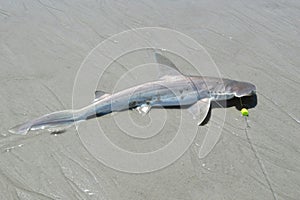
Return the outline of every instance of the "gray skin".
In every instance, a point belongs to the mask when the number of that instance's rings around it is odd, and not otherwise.
[[[199,124],[204,120],[208,112],[211,101],[229,100],[234,97],[240,97],[253,95],[256,91],[256,87],[250,83],[212,77],[192,76],[185,76],[177,72],[177,75],[167,75],[154,82],[150,82],[130,88],[124,90],[113,94],[106,94],[100,91],[96,93],[98,96],[92,104],[77,110],[68,110],[60,111],[48,114],[11,128],[9,131],[16,134],[25,134],[30,130],[46,129],[52,132],[61,131],[79,121],[83,121],[91,118],[98,117],[113,112],[118,112],[124,110],[135,108],[142,114],[147,114],[152,107],[159,106],[169,107],[170,106],[191,106],[198,105],[198,101],[205,104],[201,109],[205,109],[204,114],[201,118]],[[175,65],[169,60],[161,55],[156,55],[159,64],[168,66],[174,68]],[[191,113],[195,116],[198,116],[197,113]],[[199,112],[199,110],[193,111],[191,112]]]

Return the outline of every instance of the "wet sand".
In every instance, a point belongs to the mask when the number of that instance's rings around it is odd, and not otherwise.
[[[299,105],[300,49],[300,3],[296,1],[239,1],[228,3],[221,1],[131,1],[127,2],[95,1],[79,1],[73,2],[55,1],[31,1],[23,2],[2,0],[0,4],[0,71],[0,94],[0,134],[0,199],[167,199],[278,199],[287,200],[298,199],[300,194],[300,155],[299,151],[300,137],[299,133],[300,127]],[[199,159],[197,142],[203,139],[203,135],[198,134],[189,149],[172,165],[154,172],[143,174],[133,174],[116,171],[98,161],[87,151],[73,127],[62,134],[52,135],[45,131],[24,136],[12,135],[7,130],[14,125],[50,112],[72,108],[72,90],[77,71],[84,58],[96,45],[112,35],[129,29],[153,26],[169,28],[186,34],[204,46],[215,61],[223,77],[248,81],[256,85],[258,102],[256,107],[249,110],[250,114],[248,121],[250,128],[245,129],[245,120],[234,107],[226,108],[226,118],[221,137],[213,150],[207,157]],[[112,140],[125,146],[123,137],[119,137],[117,129],[112,129]],[[212,116],[217,116],[221,109],[212,109]],[[210,121],[202,129],[209,128]],[[90,122],[81,125],[86,128]],[[109,115],[102,119],[108,121]]]

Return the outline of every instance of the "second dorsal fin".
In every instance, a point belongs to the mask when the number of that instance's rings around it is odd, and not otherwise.
[[[182,75],[182,74],[178,69],[174,63],[166,57],[159,53],[155,52],[155,59],[158,64],[159,64],[158,68],[159,74],[159,78],[169,77],[174,76]]]
[[[94,101],[97,101],[109,95],[109,94],[103,91],[99,90],[98,90],[96,91],[95,92],[95,97]]]

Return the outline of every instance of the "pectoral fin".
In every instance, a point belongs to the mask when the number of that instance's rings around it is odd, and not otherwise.
[[[217,129],[218,127],[211,123],[210,124],[209,128],[201,145],[199,151],[199,158],[203,158],[207,156],[210,151],[211,151],[218,141],[220,137],[221,131]],[[209,98],[205,98],[207,99],[202,99],[200,100],[189,108],[189,111],[193,114],[194,118],[195,119],[199,119],[198,125],[201,125],[206,118],[208,114],[210,109],[211,101]]]
[[[202,144],[199,149],[199,153],[198,155],[200,159],[205,158],[212,150],[215,146],[219,140],[222,133],[222,131],[219,126],[218,124],[210,123],[209,126],[208,131],[207,131],[203,141]]]
[[[208,114],[210,109],[211,101],[209,98],[205,98],[198,101],[194,104],[188,108],[188,111],[192,114],[194,119],[197,120],[198,120],[198,125],[202,125],[201,124],[205,119]]]
[[[144,116],[150,111],[151,107],[151,105],[147,104],[143,104],[135,109],[137,110],[137,111]]]

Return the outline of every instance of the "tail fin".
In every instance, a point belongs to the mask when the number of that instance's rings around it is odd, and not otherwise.
[[[15,134],[26,135],[27,133],[30,129],[32,125],[32,124],[30,121],[19,125],[17,125],[9,129],[9,132]]]
[[[29,130],[35,130],[46,129],[53,132],[54,131],[60,131],[73,125],[77,121],[81,120],[79,114],[79,112],[75,110],[63,110],[65,111],[60,111],[48,114],[24,123],[11,128],[9,131],[10,132],[14,134],[26,135]]]

